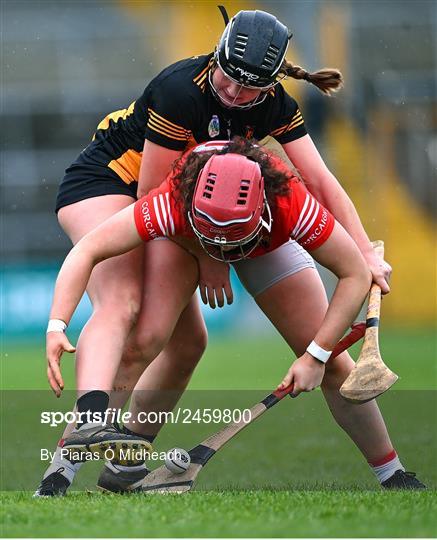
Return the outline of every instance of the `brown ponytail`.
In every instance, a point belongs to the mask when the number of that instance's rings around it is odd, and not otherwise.
[[[320,91],[329,96],[334,92],[338,91],[343,85],[343,77],[340,71],[336,69],[325,68],[312,73],[308,72],[300,66],[294,65],[291,62],[284,60],[279,72],[280,73],[298,80],[305,80],[316,86]]]

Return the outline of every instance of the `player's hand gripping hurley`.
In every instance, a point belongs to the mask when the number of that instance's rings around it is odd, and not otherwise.
[[[379,286],[374,283],[371,287],[369,295],[369,299],[367,311],[365,336],[361,352],[354,368],[340,388],[340,394],[347,400],[356,403],[363,403],[375,398],[389,389],[397,380],[398,376],[385,365],[380,355],[378,333],[381,303],[381,290]],[[377,254],[383,259],[384,254],[384,245],[383,241],[375,241],[373,245]]]
[[[282,390],[278,390],[270,394],[250,409],[250,422],[242,420],[237,423],[231,423],[196,446],[189,451],[191,463],[187,471],[181,474],[174,474],[164,466],[159,467],[146,476],[140,490],[146,493],[183,493],[191,489],[198,474],[212,456],[232,438],[270,408],[293,391],[292,385]],[[352,326],[351,332],[340,341],[334,349],[330,358],[334,358],[346,350],[364,335],[365,323],[357,323]]]

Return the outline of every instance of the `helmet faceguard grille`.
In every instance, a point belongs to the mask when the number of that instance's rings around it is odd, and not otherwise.
[[[264,232],[270,232],[272,220],[270,209],[265,196],[264,183],[259,164],[243,155],[230,153],[221,155],[213,155],[199,173],[188,218],[192,228],[205,251],[214,258],[230,262],[248,257],[260,242]]]

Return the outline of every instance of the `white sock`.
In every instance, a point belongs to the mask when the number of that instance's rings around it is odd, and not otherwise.
[[[142,465],[128,466],[121,465],[110,463],[112,462],[107,461],[105,464],[111,471],[116,473],[121,471],[126,472],[134,472],[146,469],[146,467],[145,463],[141,464]]]
[[[62,447],[58,445],[56,449],[55,455],[52,462],[47,469],[44,474],[43,478],[45,478],[49,475],[57,471],[62,468],[65,470],[59,471],[71,484],[76,474],[79,470],[83,463],[74,463],[74,464],[64,457],[61,456]]]
[[[373,471],[377,477],[380,483],[384,482],[392,476],[398,470],[406,471],[405,469],[400,461],[395,449],[386,456],[380,460],[369,463]]]

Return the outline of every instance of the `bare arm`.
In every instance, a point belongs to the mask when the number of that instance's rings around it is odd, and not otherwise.
[[[68,324],[87,286],[92,271],[95,265],[106,259],[129,251],[141,243],[141,239],[137,232],[134,220],[134,204],[116,214],[86,235],[74,246],[63,263],[56,282],[54,297],[50,314],[50,319],[60,319]],[[74,353],[75,349],[70,343],[66,335],[60,331],[50,331],[46,337],[47,375],[49,384],[58,398],[64,386],[60,368],[60,362],[63,351]]]
[[[181,152],[168,149],[146,140],[145,141],[139,175],[137,197],[139,198],[147,194],[150,190],[159,186],[164,180],[170,171],[173,163],[177,159],[181,156]]]
[[[81,239],[71,250],[63,263],[56,282],[54,297],[50,314],[50,318],[60,319],[68,324],[80,300],[86,289],[93,268],[101,261],[127,252],[139,245],[142,241],[137,231],[134,219],[134,205],[130,205],[104,222]]]
[[[320,328],[314,338],[315,343],[326,350],[331,351],[355,318],[358,313],[369,290],[371,279],[371,275],[365,261],[356,244],[339,223],[336,223],[329,239],[319,248],[311,253],[318,262],[333,272],[338,278],[338,283],[324,319]],[[310,391],[321,384],[325,370],[325,365],[310,354],[306,352],[293,363],[278,388],[282,389],[293,383],[293,395],[297,396],[301,391]]]
[[[388,283],[391,272],[391,267],[377,256],[363,227],[357,212],[351,200],[336,178],[328,169],[309,135],[303,137],[284,145],[284,149],[296,168],[306,181],[306,187],[334,216],[343,226],[356,243],[368,265],[374,280],[381,288],[383,293],[388,293],[390,289]]]
[[[316,335],[314,339],[318,345],[327,350],[332,350],[336,344],[340,340],[359,312],[370,287],[371,281],[371,276],[364,259],[354,242],[341,225],[336,223],[329,239],[319,248],[312,252],[314,259],[322,265],[332,271],[338,278],[338,282],[322,325]]]

